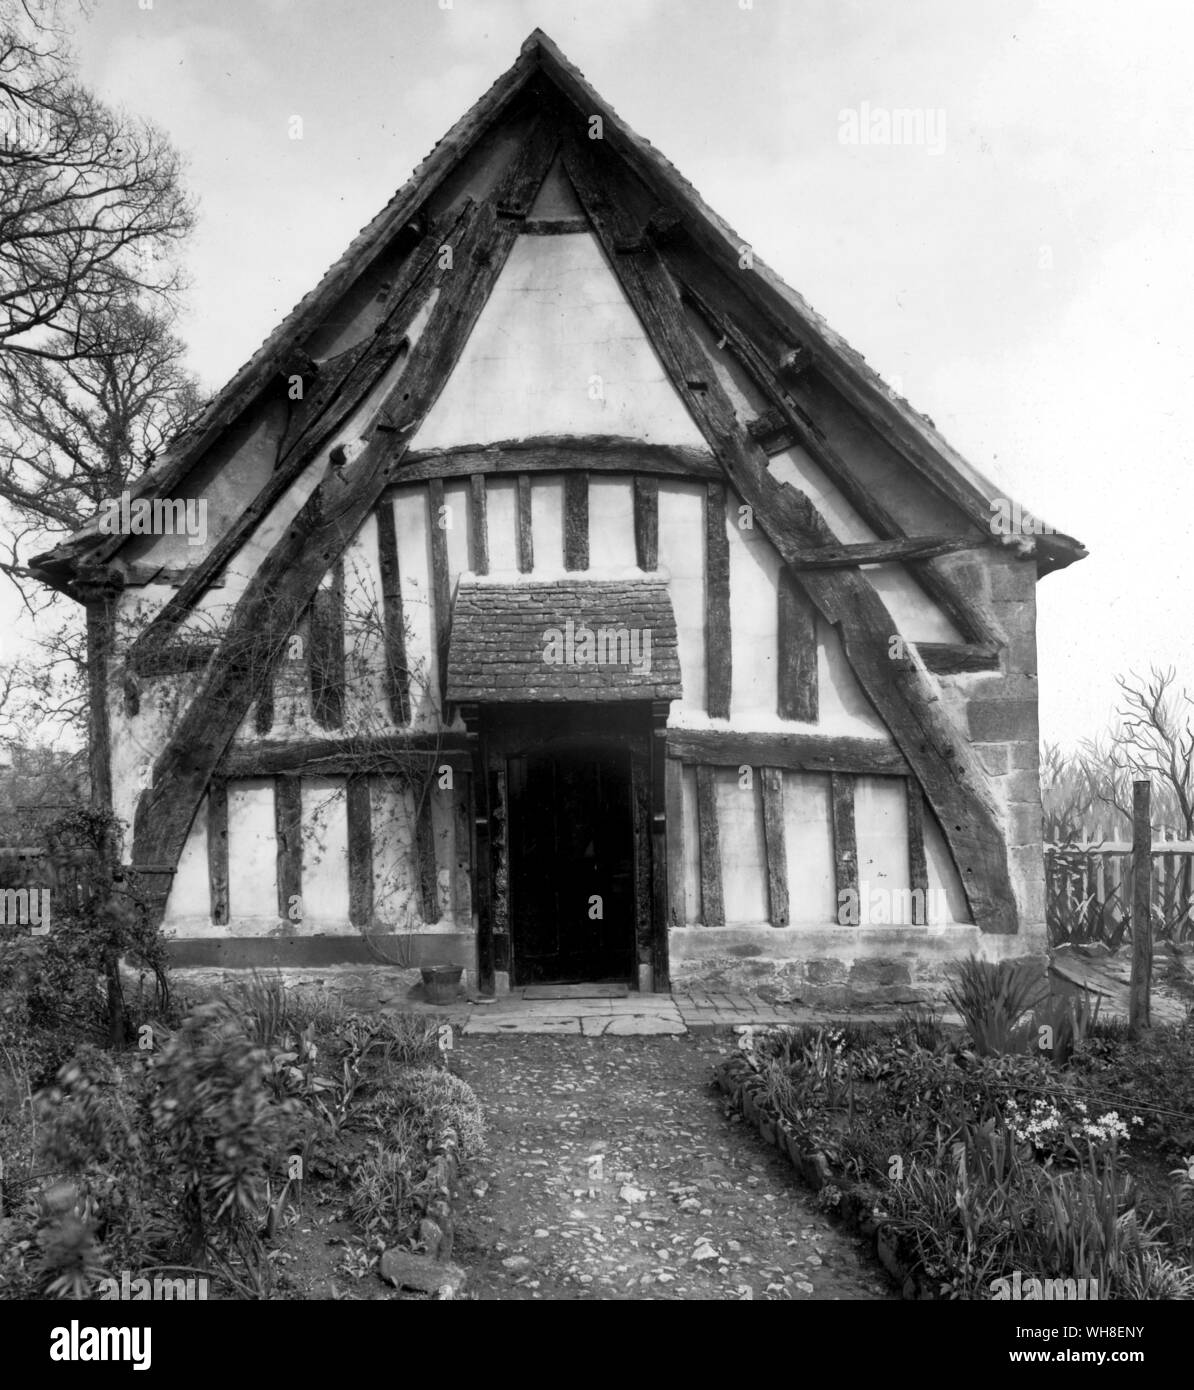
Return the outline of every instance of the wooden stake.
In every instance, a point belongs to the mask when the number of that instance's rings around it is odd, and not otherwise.
[[[1151,913],[1152,863],[1152,835],[1150,806],[1151,786],[1147,778],[1133,782],[1132,938],[1132,951],[1129,996],[1129,1034],[1134,1039],[1138,1039],[1143,1031],[1150,1027],[1150,994],[1152,951]]]

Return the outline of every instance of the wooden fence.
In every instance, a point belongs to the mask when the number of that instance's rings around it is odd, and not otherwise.
[[[1082,843],[1045,846],[1047,917],[1051,943],[1102,941],[1114,950],[1130,933],[1130,907],[1132,899],[1132,845],[1130,840],[1094,840]],[[1152,841],[1151,918],[1154,940],[1187,940],[1194,936],[1194,917],[1191,912],[1191,897],[1194,892],[1194,841],[1177,839],[1170,833]]]

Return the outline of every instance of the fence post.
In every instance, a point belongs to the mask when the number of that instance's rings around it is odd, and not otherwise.
[[[1133,782],[1132,952],[1129,997],[1129,1033],[1132,1038],[1138,1038],[1142,1030],[1150,1027],[1150,985],[1152,954],[1151,925],[1152,841],[1150,805],[1151,783],[1147,779]]]

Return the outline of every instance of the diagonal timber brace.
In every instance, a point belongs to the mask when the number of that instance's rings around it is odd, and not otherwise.
[[[397,472],[411,438],[441,392],[511,250],[525,214],[549,168],[558,143],[556,127],[543,113],[493,193],[472,217],[449,267],[438,268],[435,285],[439,292],[427,324],[382,411],[392,428],[376,431],[360,454],[340,468],[330,468],[299,514],[276,543],[235,608],[204,679],[154,765],[152,785],[138,798],[133,827],[133,863],[176,866],[209,782],[250,705],[263,688],[289,632],[311,602],[324,573],[339,558]],[[151,916],[159,922],[165,910],[166,890],[158,890],[150,903]]]
[[[433,289],[434,260],[442,246],[450,246],[455,254],[469,225],[471,206],[448,218],[440,219],[410,255],[394,293],[396,303],[338,389],[335,399],[302,424],[299,435],[281,457],[272,475],[257,495],[134,642],[129,653],[129,665],[139,674],[153,673],[155,658],[196,604],[280,500],[393,363],[404,344],[412,323]]]
[[[913,771],[937,817],[959,872],[975,924],[988,933],[1015,933],[1017,913],[1008,873],[1005,843],[972,752],[952,727],[927,679],[913,659],[902,653],[897,630],[879,595],[858,570],[836,569],[800,571],[797,579],[819,611],[839,632],[848,662]],[[615,199],[620,173],[614,162],[572,131],[562,145],[565,166],[611,265],[672,381],[737,493],[752,507],[758,524],[791,570],[809,550],[838,543],[808,497],[770,474],[766,456],[737,420],[731,404],[683,315],[677,292],[655,248],[645,241],[628,252],[634,229]]]

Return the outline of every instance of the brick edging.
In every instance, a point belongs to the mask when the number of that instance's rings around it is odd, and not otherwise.
[[[909,1241],[894,1221],[875,1217],[872,1201],[863,1187],[834,1174],[825,1154],[805,1147],[787,1119],[772,1110],[764,1094],[765,1084],[745,1056],[734,1056],[714,1067],[717,1084],[743,1118],[754,1126],[763,1140],[785,1155],[803,1182],[816,1191],[831,1183],[843,1194],[836,1210],[839,1219],[873,1248],[876,1258],[901,1287],[904,1299],[935,1299],[934,1292],[915,1272],[915,1260],[908,1248]]]
[[[454,1129],[446,1126],[440,1133],[424,1178],[411,1190],[415,1199],[417,1216],[411,1226],[425,1242],[429,1236],[436,1246],[434,1257],[439,1263],[446,1263],[451,1257],[454,1243],[457,1200],[454,1194],[460,1167],[458,1135]],[[432,1222],[439,1229],[439,1237],[433,1232],[425,1232],[422,1225],[426,1221]]]

